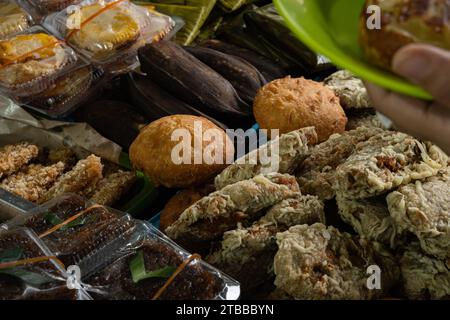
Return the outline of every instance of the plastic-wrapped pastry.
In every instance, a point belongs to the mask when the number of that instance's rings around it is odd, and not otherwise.
[[[0,0],[0,39],[17,32],[23,31],[29,27],[30,23],[30,18],[28,14],[17,4],[13,1],[9,0]]]
[[[68,47],[55,37],[45,32],[43,28],[38,27],[28,32],[14,36],[5,40],[0,41],[0,84],[1,86],[19,96],[30,95],[46,89],[58,75],[64,67],[76,61],[77,58],[73,50]]]
[[[29,4],[35,8],[40,12],[43,14],[46,14],[62,10],[71,5],[77,4],[81,2],[83,0],[28,0]]]

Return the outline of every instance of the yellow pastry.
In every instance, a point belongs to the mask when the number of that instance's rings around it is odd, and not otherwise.
[[[6,40],[0,41],[0,82],[11,87],[26,83],[33,80],[37,80],[44,76],[49,75],[57,71],[64,66],[67,60],[67,55],[65,50],[55,37],[44,33],[19,35]]]
[[[68,29],[67,40],[73,45],[80,49],[88,51],[97,59],[106,59],[112,56],[118,50],[133,44],[140,35],[140,27],[138,23],[132,15],[131,12],[122,6],[118,5],[110,7],[94,17],[93,16],[102,10],[104,7],[98,4],[94,4],[85,6],[81,8],[81,28],[78,30]],[[77,20],[72,14],[68,19],[73,21]]]
[[[0,38],[3,38],[8,35],[18,32],[22,31],[28,28],[29,24],[27,16],[23,10],[16,4],[12,2],[8,1],[0,1]]]

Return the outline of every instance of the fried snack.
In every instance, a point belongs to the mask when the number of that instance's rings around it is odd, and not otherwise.
[[[99,181],[95,188],[96,192],[90,198],[91,201],[98,204],[107,206],[111,206],[123,196],[133,185],[137,180],[136,176],[134,172],[127,172],[120,170],[119,171],[108,175],[104,178]]]
[[[83,160],[81,160],[68,172],[61,176],[53,186],[39,199],[38,203],[44,203],[64,193],[82,193],[84,189],[88,188],[89,186],[97,184],[102,177],[102,171],[103,167],[100,158],[94,155],[91,155]]]
[[[413,243],[407,247],[400,260],[400,264],[402,276],[404,293],[408,298],[414,300],[435,299],[450,299],[450,260],[439,260],[433,257],[428,256],[423,253],[418,243]]]
[[[368,139],[373,136],[384,132],[380,128],[374,128],[363,127],[355,130],[346,132],[341,135],[332,135],[329,140],[313,148],[310,155],[299,167],[296,172],[297,180],[303,194],[309,194],[316,195],[323,200],[327,200],[331,199],[335,196],[335,192],[332,187],[336,178],[335,169],[349,157],[353,152],[357,144]]]
[[[167,279],[160,277],[150,277],[134,283],[130,267],[131,262],[139,252],[142,252],[145,266],[145,270],[156,270],[166,267],[177,267],[182,264],[185,259],[181,254],[162,241],[146,240],[132,253],[125,256],[114,262],[101,271],[95,274],[86,281],[93,289],[92,294],[95,299],[105,300],[151,300],[161,287],[166,283]],[[224,281],[217,275],[209,271],[197,262],[188,264],[184,269],[165,290],[160,298],[162,300],[211,300],[216,298],[224,288]]]
[[[339,209],[339,214],[343,221],[349,224],[358,234],[360,236],[372,241],[376,241],[381,243],[394,249],[398,246],[402,244],[399,233],[402,233],[397,228],[393,219],[390,215],[385,198],[381,196],[382,197],[360,200],[350,200],[345,198],[338,194],[336,198],[337,205]]]
[[[358,110],[350,112],[347,112],[348,121],[347,125],[346,130],[354,130],[360,127],[367,127],[384,128],[384,126],[375,113],[375,112],[369,109],[363,110]]]
[[[431,177],[423,181],[418,181],[401,187],[387,196],[387,201],[390,213],[399,229],[410,231],[418,237],[422,249],[427,253],[442,259],[450,259],[450,167],[440,172],[438,176]]]
[[[82,28],[78,30],[72,29],[67,29],[67,34],[70,35],[68,42],[80,49],[85,50],[91,54],[97,59],[103,59],[111,57],[118,50],[131,46],[139,37],[141,30],[138,22],[129,11],[119,5],[111,7],[96,16],[93,16],[102,10],[103,5],[95,3],[90,5],[81,6],[80,9]],[[69,16],[68,19],[77,19],[73,16],[80,13],[76,12]],[[94,17],[89,23],[83,24],[89,18]]]
[[[261,210],[271,206],[285,199],[295,196],[299,189],[294,177],[275,173],[274,174],[258,175],[252,179],[238,182],[213,193],[197,202],[183,212],[177,221],[166,229],[166,234],[173,239],[189,239],[189,242],[197,241],[201,242],[206,241],[210,241],[221,237],[224,232],[236,228],[238,222],[247,221],[253,221],[259,218]]]
[[[373,197],[387,192],[399,186],[404,185],[416,180],[421,180],[437,174],[439,170],[446,167],[448,159],[447,155],[436,146],[430,143],[423,143],[404,133],[388,131],[383,132],[356,146],[355,151],[347,160],[336,169],[336,179],[333,187],[337,192],[342,193],[344,197],[351,199],[357,199]]]
[[[59,162],[50,166],[45,166],[32,164],[22,170],[21,171],[6,178],[1,182],[0,187],[25,199],[32,202],[37,202],[48,190],[55,182],[57,179],[63,172],[65,168],[65,163]]]
[[[388,1],[378,0],[366,0],[360,21],[360,40],[361,46],[369,61],[387,70],[391,70],[392,59],[396,52],[402,47],[412,43],[424,43],[450,50],[450,20],[449,16],[450,4],[447,0],[432,1],[428,0],[392,0]],[[378,28],[367,28],[367,22],[373,12],[367,10],[367,6],[376,6],[380,8],[381,12],[381,22]]]
[[[0,1],[0,38],[4,38],[4,37],[14,33],[22,31],[28,28],[29,24],[26,13],[23,11],[19,5],[11,1]]]
[[[45,76],[55,73],[59,70],[67,63],[68,57],[66,52],[57,38],[51,35],[43,33],[37,33],[35,34],[28,34],[18,35],[6,40],[0,41],[0,82],[8,86],[17,86],[34,80],[38,80]],[[28,55],[28,53],[40,48],[38,54]]]
[[[393,256],[379,243],[370,243],[362,239],[357,239],[346,233],[341,233],[333,227],[327,227],[322,224],[318,223],[311,226],[305,225],[291,227],[288,231],[277,234],[277,242],[279,249],[274,259],[275,285],[295,299],[315,300],[364,299],[374,299],[382,297],[396,282],[399,277],[399,269]],[[377,264],[382,270],[381,276],[382,290],[370,290],[367,286],[367,281],[369,276],[366,272],[368,267]]]
[[[38,156],[39,152],[39,148],[36,146],[25,142],[17,144],[4,146],[0,150],[0,179],[13,173],[18,171],[21,167],[25,165]]]
[[[50,164],[54,164],[59,162],[63,162],[66,166],[66,168],[70,168],[74,166],[77,162],[77,158],[75,153],[72,149],[63,147],[65,148],[53,149],[51,149],[48,154],[47,161]]]
[[[174,115],[162,118],[153,122],[144,128],[132,144],[129,152],[131,161],[136,169],[143,171],[152,181],[157,186],[162,185],[169,188],[187,188],[205,184],[226,167],[226,163],[230,163],[234,157],[234,147],[232,141],[224,131],[206,118],[187,115]],[[209,134],[213,135],[210,140],[201,138]],[[198,156],[202,157],[200,162]]]
[[[344,132],[347,121],[344,111],[339,103],[339,99],[332,90],[327,88],[320,83],[302,78],[293,79],[295,78],[286,77],[286,78],[276,80],[264,86],[258,93],[254,101],[254,115],[258,123],[262,129],[279,129],[281,134],[287,133],[302,128],[314,126],[317,133],[319,142],[326,141],[332,134]]]
[[[257,149],[251,152],[228,167],[215,178],[215,186],[218,191],[227,185],[235,183],[239,181],[250,179],[259,174],[274,172],[293,174],[292,173],[307,156],[309,152],[310,146],[317,143],[317,135],[313,127],[308,127],[285,134],[280,136]],[[269,162],[265,158],[263,162],[261,157],[271,157]],[[275,154],[272,154],[272,149],[274,150]]]
[[[165,231],[165,229],[177,221],[179,217],[185,210],[198,201],[209,194],[215,191],[215,186],[209,185],[202,188],[199,188],[183,190],[174,195],[166,204],[162,213],[160,217],[160,230]]]
[[[231,276],[240,282],[244,295],[273,278],[273,260],[277,250],[276,235],[279,232],[283,232],[292,226],[306,224],[313,224],[318,222],[325,223],[324,208],[323,204],[317,197],[311,196],[303,196],[299,194],[295,198],[287,199],[271,207],[261,219],[250,227],[246,228],[239,228],[225,233],[219,248],[206,257],[205,260]]]
[[[358,78],[348,71],[344,70],[340,70],[330,76],[324,80],[325,86],[333,90],[335,94],[339,97],[341,105],[346,109],[363,109],[372,108],[371,102],[366,89],[361,79]]]

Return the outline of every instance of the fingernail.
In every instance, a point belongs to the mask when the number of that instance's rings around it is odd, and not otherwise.
[[[394,57],[392,64],[392,69],[397,73],[409,79],[414,82],[417,82],[427,77],[427,73],[430,69],[430,63],[426,57],[422,55],[417,52],[404,51],[400,50]]]

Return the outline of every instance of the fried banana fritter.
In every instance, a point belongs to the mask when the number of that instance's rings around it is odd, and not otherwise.
[[[44,203],[64,193],[80,193],[89,186],[97,184],[102,177],[102,171],[103,167],[100,158],[94,155],[91,155],[85,159],[81,160],[69,171],[60,177],[54,185],[39,199],[39,203]]]
[[[402,243],[400,237],[399,231],[398,231],[393,219],[390,215],[385,198],[381,197],[359,200],[346,199],[338,194],[336,198],[337,205],[339,209],[339,214],[344,222],[348,223],[360,236],[372,241],[378,241],[392,248],[396,247]]]
[[[35,145],[30,144],[26,142],[10,145],[6,145],[0,149],[0,179],[16,172],[23,166],[29,163],[33,159],[37,157],[39,153],[39,148]]]
[[[335,169],[347,159],[355,151],[355,145],[372,137],[383,132],[381,128],[374,128],[362,127],[354,130],[346,132],[341,135],[334,135],[327,141],[314,147],[311,151],[311,155],[301,164],[296,172],[297,179],[303,194],[309,194],[316,195],[323,200],[327,200],[331,199],[335,196],[335,192],[332,187],[336,178],[335,173]]]
[[[55,182],[59,176],[63,173],[65,166],[64,162],[59,162],[50,166],[45,166],[32,164],[18,172],[4,179],[0,185],[0,187],[25,199],[32,202],[37,202],[48,190]]]
[[[273,259],[277,250],[276,238],[276,234],[286,230],[292,226],[302,224],[312,224],[318,222],[325,223],[324,206],[323,202],[314,196],[303,196],[299,194],[296,197],[282,201],[269,209],[266,214],[257,222],[248,228],[241,228],[231,231],[225,232],[220,247],[207,257],[206,261],[222,270],[236,279],[240,282],[245,293],[262,284],[269,280],[273,277]]]
[[[227,185],[235,183],[239,181],[250,179],[259,174],[274,172],[272,166],[272,161],[278,161],[278,168],[277,172],[282,173],[293,173],[296,168],[307,156],[311,145],[316,144],[318,139],[317,134],[314,127],[308,127],[285,134],[269,142],[263,146],[251,152],[245,156],[239,159],[233,164],[228,167],[220,174],[215,179],[215,186],[218,191]],[[261,157],[269,157],[273,158],[271,162],[265,163],[261,162]],[[277,154],[271,154],[272,149],[279,150]],[[268,172],[266,170],[273,170]]]
[[[381,244],[376,242],[370,243],[363,239],[354,238],[346,233],[341,233],[336,229],[319,223],[311,226],[305,225],[294,226],[285,232],[277,234],[277,241],[279,249],[274,259],[275,285],[289,295],[296,299],[318,300],[325,299],[374,299],[384,296],[397,281],[399,277],[399,269],[393,256]],[[368,289],[367,282],[368,277],[367,268],[375,264],[381,268],[381,289]]]
[[[408,298],[413,300],[422,299],[450,299],[450,260],[439,260],[433,257],[428,256],[424,253],[422,251],[418,243],[414,243],[407,247],[400,261],[404,293]]]
[[[355,151],[344,163],[337,167],[334,186],[335,191],[350,199],[359,199],[377,196],[387,192],[399,186],[407,184],[415,180],[421,180],[437,174],[439,170],[446,167],[448,159],[447,155],[436,146],[429,143],[423,143],[404,133],[384,131],[357,145]]]
[[[410,231],[418,237],[422,249],[427,253],[442,259],[450,259],[450,168],[446,168],[436,176],[401,187],[387,196],[387,200],[390,213],[399,228]]]
[[[182,213],[176,222],[165,230],[167,235],[174,239],[185,237],[190,240],[205,241],[216,239],[222,236],[224,232],[236,228],[238,222],[245,221],[253,221],[257,219],[261,216],[261,210],[271,206],[285,199],[295,196],[299,191],[298,184],[293,176],[274,173],[273,174],[259,175],[251,179],[238,182],[215,192],[197,202]]]
[[[90,200],[97,204],[109,206],[113,205],[117,201],[131,188],[136,181],[136,175],[132,172],[127,172],[120,170],[118,172],[107,175],[106,177],[99,181],[96,187],[96,192],[90,198]]]

